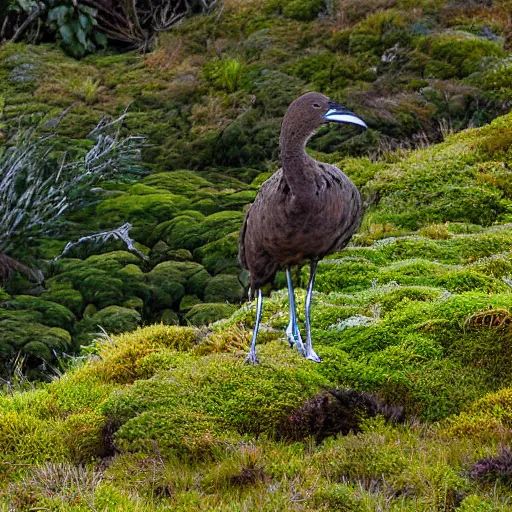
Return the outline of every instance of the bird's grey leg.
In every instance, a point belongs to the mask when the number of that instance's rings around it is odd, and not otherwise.
[[[257,294],[257,301],[256,320],[253,332],[251,344],[249,353],[245,361],[252,364],[258,364],[258,360],[256,356],[256,342],[258,330],[261,318],[262,310],[262,305],[263,301],[261,289],[258,289]]]
[[[288,288],[289,306],[289,323],[286,329],[286,335],[291,347],[295,345],[300,354],[305,355],[305,349],[297,323],[294,293],[291,272],[287,267],[286,272]]]
[[[305,307],[306,329],[306,346],[305,357],[316,362],[321,362],[321,360],[317,354],[313,351],[311,335],[310,314],[312,298],[313,288],[315,277],[318,260],[312,260],[310,267],[310,277],[306,296]]]

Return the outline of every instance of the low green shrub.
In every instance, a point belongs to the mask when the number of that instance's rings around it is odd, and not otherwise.
[[[448,78],[455,76],[463,78],[479,70],[480,63],[482,56],[491,57],[489,56],[504,57],[504,52],[500,45],[494,41],[488,40],[478,37],[472,36],[466,33],[459,33],[455,34],[436,34],[420,38],[417,44],[419,49],[424,52],[434,59],[452,66],[453,73],[443,77]]]
[[[134,330],[141,323],[141,316],[139,312],[134,309],[117,306],[109,306],[100,310],[91,317],[91,321],[102,327],[107,332],[111,334],[120,334],[120,333]]]
[[[224,318],[228,317],[236,310],[236,306],[224,303],[203,303],[192,306],[190,309],[185,315],[185,320],[191,324],[197,326],[210,324]]]
[[[209,281],[205,289],[204,296],[204,300],[211,303],[216,302],[238,302],[242,301],[245,295],[245,291],[237,276],[225,274],[214,276],[210,281]]]
[[[212,277],[205,268],[191,276],[188,280],[186,284],[186,291],[191,294],[197,296],[201,299],[204,298],[204,292],[206,288]]]
[[[82,294],[79,291],[65,285],[60,286],[56,286],[42,295],[42,299],[59,304],[67,308],[77,317],[81,315],[84,307]]]
[[[41,322],[51,327],[60,327],[69,330],[75,320],[74,314],[66,307],[57,303],[45,300],[29,295],[18,295],[4,302],[3,307],[9,310],[22,310],[37,311],[41,313]]]

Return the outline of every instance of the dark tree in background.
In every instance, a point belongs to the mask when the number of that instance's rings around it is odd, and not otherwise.
[[[0,7],[0,41],[17,41],[24,39],[32,43],[44,40],[59,40],[66,51],[77,58],[106,45],[108,40],[131,48],[137,48],[145,51],[151,48],[158,33],[169,29],[188,14],[207,12],[215,6],[218,0],[13,0]]]

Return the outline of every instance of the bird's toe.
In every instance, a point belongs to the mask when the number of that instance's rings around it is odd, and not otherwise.
[[[308,353],[305,355],[306,359],[312,360],[313,361],[319,363],[322,361],[320,357],[313,351],[311,351],[308,355]]]
[[[255,354],[249,353],[245,360],[246,363],[249,364],[255,365],[259,364],[259,361]]]
[[[295,344],[295,339],[292,332],[287,329],[286,332],[286,337],[291,349]]]

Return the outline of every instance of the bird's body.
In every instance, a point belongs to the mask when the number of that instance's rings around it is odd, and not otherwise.
[[[293,194],[286,175],[281,168],[261,186],[259,193],[246,214],[239,241],[239,257],[242,267],[250,271],[251,279],[251,288],[255,290],[271,281],[278,269],[303,264],[314,259],[320,259],[329,254],[339,251],[345,247],[359,226],[363,215],[363,206],[359,191],[346,175],[335,166],[317,162],[313,159],[308,163],[314,170],[314,179],[310,183],[310,189],[305,196]]]
[[[247,211],[239,239],[239,260],[242,267],[250,271],[251,289],[258,292],[257,319],[248,360],[253,363],[257,362],[255,350],[256,337],[261,314],[261,287],[272,280],[278,269],[285,268],[287,273],[290,308],[290,323],[286,331],[290,344],[294,345],[307,357],[316,361],[320,360],[312,349],[309,317],[314,277],[318,260],[345,247],[359,226],[363,215],[363,206],[359,190],[342,171],[335,166],[314,160],[304,151],[307,141],[317,127],[327,121],[346,122],[366,126],[362,120],[325,96],[318,93],[308,93],[295,100],[289,107],[283,120],[280,141],[282,167],[262,185],[254,202]],[[306,300],[306,324],[307,334],[306,347],[302,342],[296,319],[290,267],[302,264],[311,261],[311,275]]]

